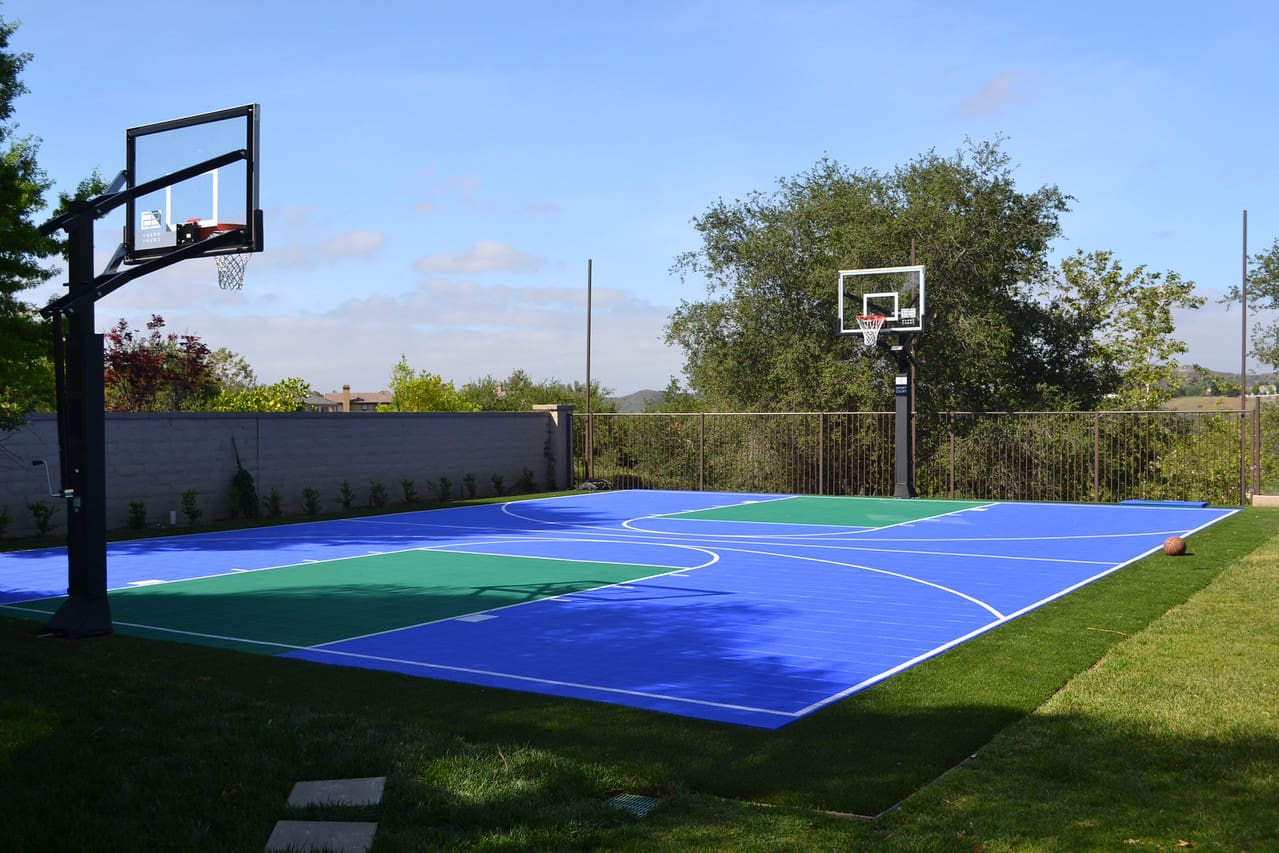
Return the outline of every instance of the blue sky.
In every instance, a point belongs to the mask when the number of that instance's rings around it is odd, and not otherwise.
[[[207,3],[130,4],[108,0],[3,0],[0,16],[21,24],[11,47],[33,54],[15,116],[20,132],[40,138],[40,162],[59,189],[68,190],[96,167],[109,178],[123,168],[125,128],[255,101],[262,106],[262,194],[267,251],[253,258],[242,293],[219,291],[211,261],[192,261],[135,281],[98,303],[99,327],[161,314],[171,327],[245,355],[263,382],[299,375],[321,391],[383,389],[398,357],[457,382],[522,368],[536,379],[582,380],[586,370],[586,259],[595,262],[591,375],[618,393],[662,387],[682,370],[682,353],[661,343],[664,322],[680,300],[702,298],[705,286],[670,274],[674,257],[699,245],[691,221],[719,199],[734,200],[806,170],[825,154],[851,168],[890,169],[932,149],[949,156],[966,141],[1002,138],[1022,191],[1053,183],[1075,198],[1055,253],[1110,248],[1125,266],[1178,271],[1213,301],[1178,322],[1192,360],[1218,370],[1239,370],[1240,312],[1215,303],[1241,276],[1242,210],[1249,210],[1249,247],[1260,252],[1279,238],[1274,102],[1279,77],[1272,51],[1279,7],[1258,2],[857,2],[646,2],[642,4],[242,0]],[[96,239],[103,263],[118,239],[117,223],[103,222]],[[51,284],[33,297],[40,302],[61,291]]]

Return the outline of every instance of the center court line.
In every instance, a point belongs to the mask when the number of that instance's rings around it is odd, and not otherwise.
[[[549,543],[641,544],[647,547],[662,547],[699,552],[710,557],[708,561],[696,566],[673,566],[602,559],[587,559],[531,554],[516,554],[482,551],[458,550],[494,544],[494,541],[462,542],[421,547],[421,551],[445,551],[453,553],[524,559],[550,560],[568,562],[626,566],[684,571],[707,567],[719,561],[719,555],[710,549],[689,544],[643,541],[631,541],[611,539],[585,539],[558,537],[530,538],[515,539],[512,544],[530,545]]]

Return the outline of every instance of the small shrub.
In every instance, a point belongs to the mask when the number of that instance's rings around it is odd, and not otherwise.
[[[368,505],[373,508],[382,508],[387,504],[389,497],[385,485],[378,481],[370,480],[368,498]]]
[[[467,498],[475,498],[477,494],[477,484],[475,475],[472,473],[466,473],[463,478],[463,486]]]
[[[199,492],[195,489],[190,489],[183,492],[181,497],[182,509],[183,513],[187,519],[189,524],[194,525],[202,514],[202,511],[196,505],[196,500]]]
[[[303,490],[303,510],[308,515],[316,515],[319,511],[319,493],[316,489],[306,486]]]
[[[446,476],[441,476],[434,484],[436,494],[439,501],[444,502],[450,500],[452,486],[451,481]]]
[[[258,514],[258,499],[255,485],[251,472],[240,466],[233,477],[230,493],[231,503],[231,515],[233,519],[242,516],[247,519],[257,518]]]
[[[414,480],[405,478],[407,479],[401,479],[400,483],[402,490],[405,504],[415,504],[418,500],[418,494],[416,490]]]
[[[525,493],[531,493],[537,491],[537,485],[534,478],[535,475],[531,469],[525,467],[522,471],[521,475],[517,483],[517,489]]]
[[[230,491],[231,515],[233,519],[238,518],[241,514],[246,520],[258,517],[259,507],[258,498],[254,481],[251,473],[242,465],[234,439],[232,439],[233,454],[237,470],[233,476]]]
[[[339,501],[343,509],[347,510],[351,509],[355,499],[355,494],[348,481],[344,479],[339,486]]]
[[[51,528],[53,516],[56,512],[56,506],[44,500],[38,500],[27,503],[27,508],[31,512],[38,534],[42,536],[47,534]]]
[[[140,530],[146,528],[147,516],[147,511],[144,501],[131,501],[129,505],[129,514],[128,525],[131,529]]]
[[[490,479],[495,495],[500,496],[504,495],[504,477],[499,474],[493,474]]]
[[[262,501],[264,511],[269,518],[278,518],[282,513],[281,496],[277,488],[272,488],[266,497]]]

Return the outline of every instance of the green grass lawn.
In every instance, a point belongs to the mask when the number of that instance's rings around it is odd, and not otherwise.
[[[1279,608],[1279,511],[1253,509],[1195,535],[1188,557],[1153,556],[818,714],[774,732],[720,725],[630,709],[118,636],[82,641],[37,640],[32,622],[0,619],[0,848],[16,850],[260,850],[279,819],[378,820],[377,850],[442,849],[514,850],[631,849],[805,850],[824,849],[953,850],[1170,849],[1184,840],[1201,849],[1279,849],[1273,816],[1279,787]],[[374,809],[288,811],[284,802],[296,780],[387,775],[385,802]],[[643,820],[606,804],[621,791],[657,797],[661,804]]]

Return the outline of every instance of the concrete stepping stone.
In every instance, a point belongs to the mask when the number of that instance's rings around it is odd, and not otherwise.
[[[366,853],[372,847],[377,827],[376,823],[366,822],[299,821],[278,821],[264,849],[269,853],[276,851],[325,851],[329,853]]]
[[[347,806],[367,806],[380,804],[384,789],[386,776],[350,779],[334,780],[301,781],[295,784],[288,800],[288,806],[296,808],[311,806],[338,805]]]

